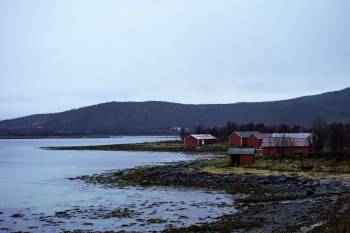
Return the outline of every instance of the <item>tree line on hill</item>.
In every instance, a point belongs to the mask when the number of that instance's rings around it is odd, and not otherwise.
[[[298,125],[290,126],[286,124],[274,125],[275,126],[267,125],[263,123],[255,123],[239,124],[229,121],[225,126],[219,127],[210,127],[206,128],[200,125],[191,130],[185,128],[181,128],[180,133],[181,138],[183,139],[192,133],[197,134],[210,134],[216,137],[220,141],[226,141],[233,132],[238,131],[257,131],[263,133],[281,133],[304,132],[310,132],[310,130],[302,126]]]
[[[312,130],[313,134],[314,148],[315,153],[330,152],[335,155],[341,155],[350,154],[350,124],[337,123],[333,123],[327,124],[324,120],[320,119],[316,119],[313,124]]]
[[[309,140],[313,141],[314,153],[322,153],[343,154],[350,154],[350,124],[336,123],[327,123],[324,119],[316,118],[313,123],[312,128],[308,128],[298,125],[290,126],[286,124],[272,125],[266,125],[263,123],[258,123],[238,124],[234,122],[227,122],[226,126],[218,127],[210,127],[206,128],[199,125],[192,130],[181,128],[180,133],[180,137],[183,139],[192,133],[197,134],[210,134],[216,137],[219,142],[228,141],[229,136],[235,131],[258,131],[262,133],[313,133],[313,138]]]

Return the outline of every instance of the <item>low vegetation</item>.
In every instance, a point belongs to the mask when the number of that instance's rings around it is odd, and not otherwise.
[[[229,147],[228,142],[223,142],[214,144],[199,148],[190,147],[186,147],[181,141],[165,141],[161,142],[152,142],[132,144],[120,144],[108,145],[86,146],[73,146],[51,147],[47,147],[43,149],[60,150],[91,150],[114,151],[143,151],[164,152],[189,152],[189,153],[193,152],[206,153],[225,154],[228,147]]]

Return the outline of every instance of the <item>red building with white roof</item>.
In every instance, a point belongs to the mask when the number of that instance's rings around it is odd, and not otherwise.
[[[312,139],[312,134],[308,133],[275,133],[270,137],[264,138],[262,145],[262,152],[264,156],[276,156],[284,154],[308,154],[313,152]]]
[[[184,140],[184,145],[187,146],[196,147],[200,147],[206,145],[215,143],[217,140],[215,137],[210,134],[194,134],[187,136]]]

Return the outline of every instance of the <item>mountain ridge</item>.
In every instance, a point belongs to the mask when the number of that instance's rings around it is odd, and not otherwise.
[[[32,135],[41,134],[45,135],[68,134],[81,134],[85,135],[100,134],[136,134],[165,132],[174,127],[183,127],[192,128],[198,125],[208,126],[217,126],[224,125],[228,120],[240,123],[258,122],[272,125],[283,123],[310,126],[314,118],[320,117],[328,121],[350,122],[350,88],[315,95],[311,95],[282,100],[259,102],[244,102],[224,104],[185,104],[162,101],[147,101],[139,102],[135,101],[121,102],[112,101],[104,103],[78,108],[56,113],[38,114],[0,121],[0,135]]]

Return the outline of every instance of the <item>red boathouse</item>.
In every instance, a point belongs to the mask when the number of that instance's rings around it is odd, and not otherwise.
[[[215,143],[217,139],[213,136],[209,134],[194,134],[187,136],[184,140],[184,144],[185,146],[194,147],[200,147],[206,145]]]
[[[231,148],[229,149],[228,150],[228,155],[230,156],[231,164],[232,166],[247,165],[254,164],[255,162],[255,149],[253,148]]]

